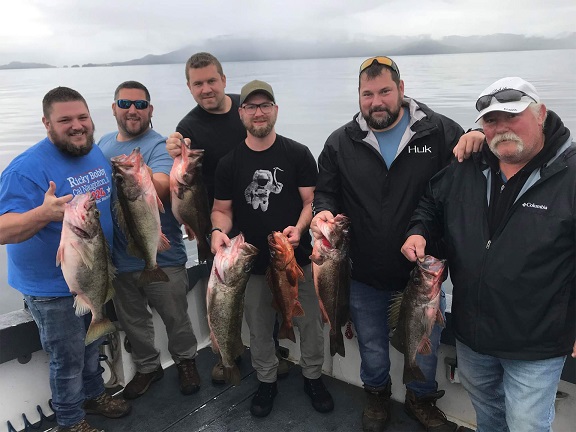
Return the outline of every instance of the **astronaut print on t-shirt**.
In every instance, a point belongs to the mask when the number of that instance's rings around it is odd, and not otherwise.
[[[259,207],[263,212],[267,211],[269,203],[269,197],[270,193],[279,194],[282,190],[283,184],[278,182],[276,179],[276,174],[277,170],[284,171],[276,166],[274,169],[274,173],[268,170],[256,170],[253,175],[252,181],[245,190],[245,199],[248,204],[252,205],[253,209],[257,209]]]

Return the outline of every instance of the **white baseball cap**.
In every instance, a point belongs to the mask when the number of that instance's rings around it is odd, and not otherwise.
[[[532,103],[539,103],[540,99],[538,93],[533,85],[521,78],[517,77],[506,77],[495,82],[485,89],[479,96],[476,103],[476,109],[480,112],[475,121],[476,123],[486,114],[493,111],[501,111],[513,113],[521,113]]]

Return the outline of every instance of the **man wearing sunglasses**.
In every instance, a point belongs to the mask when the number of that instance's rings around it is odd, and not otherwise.
[[[476,103],[477,119],[484,128],[487,143],[478,154],[462,163],[452,165],[434,178],[413,215],[402,251],[412,262],[423,256],[427,243],[441,238],[446,242],[451,276],[454,285],[452,311],[460,377],[471,398],[477,417],[478,431],[549,431],[554,417],[555,396],[566,356],[576,357],[576,240],[574,222],[576,215],[576,150],[569,131],[555,113],[546,109],[533,85],[518,77],[508,77],[497,81],[482,91]]]
[[[319,174],[313,205],[315,217],[310,225],[315,238],[323,237],[315,222],[320,219],[331,222],[337,213],[343,213],[351,219],[351,242],[352,278],[350,290],[350,312],[357,333],[361,360],[360,376],[367,394],[367,403],[363,412],[362,423],[364,431],[383,431],[390,420],[390,401],[391,391],[388,318],[388,309],[393,293],[404,291],[414,264],[405,259],[400,252],[406,226],[430,178],[450,163],[453,149],[463,134],[462,128],[453,121],[433,111],[422,103],[404,95],[404,86],[397,64],[387,56],[367,58],[360,66],[358,87],[360,112],[348,123],[331,134],[318,160]],[[436,401],[444,395],[444,391],[437,388],[435,377],[441,328],[436,324],[431,335],[432,354],[426,356],[418,354],[417,362],[425,377],[425,382],[414,381],[406,383],[405,411],[420,422],[427,431],[452,432],[457,428],[436,405]],[[466,139],[482,141],[483,135],[478,132],[472,132]],[[438,247],[430,248],[430,254],[441,255]],[[445,307],[445,300],[442,294],[442,313]]]
[[[247,138],[221,160],[216,171],[215,198],[211,216],[213,227],[211,243],[213,253],[223,246],[229,246],[232,229],[242,232],[247,242],[257,247],[259,252],[252,267],[245,294],[244,315],[250,331],[250,351],[253,365],[260,383],[257,391],[251,402],[250,412],[256,417],[265,417],[271,412],[277,391],[277,377],[278,361],[272,336],[276,314],[272,304],[272,295],[265,276],[270,260],[268,237],[273,231],[283,232],[294,249],[294,257],[304,272],[305,280],[298,283],[298,296],[305,316],[294,317],[294,323],[299,329],[302,372],[304,379],[304,390],[311,399],[314,409],[320,412],[332,412],[334,405],[332,398],[321,379],[324,351],[323,327],[317,298],[311,275],[311,262],[309,257],[312,251],[309,223],[312,216],[311,205],[317,174],[316,161],[307,147],[288,138],[278,135],[274,129],[278,113],[273,90],[269,84],[255,79],[242,87],[239,114],[247,132]]]
[[[180,393],[188,395],[199,391],[200,380],[195,363],[197,344],[188,312],[187,294],[188,290],[188,275],[185,267],[187,256],[180,227],[171,210],[169,186],[169,176],[173,161],[167,152],[165,146],[166,139],[151,128],[152,106],[148,89],[140,82],[128,81],[119,85],[115,91],[112,112],[117,121],[118,131],[103,135],[98,145],[108,159],[124,154],[130,154],[134,148],[138,147],[146,164],[150,169],[153,183],[159,198],[163,201],[165,213],[160,213],[161,229],[170,242],[170,248],[157,254],[157,264],[170,279],[165,282],[152,282],[140,288],[138,281],[145,264],[143,260],[132,255],[128,250],[128,241],[121,228],[115,222],[113,260],[118,272],[114,282],[116,293],[114,304],[120,322],[132,349],[132,358],[136,367],[136,374],[126,386],[123,393],[126,399],[134,399],[144,394],[152,383],[162,378],[164,374],[160,361],[160,353],[154,345],[154,329],[148,304],[155,308],[165,325],[168,337],[168,349],[177,367]]]
[[[204,149],[202,168],[204,182],[206,186],[209,202],[211,207],[214,199],[214,178],[217,165],[221,158],[246,139],[246,130],[239,117],[239,94],[225,94],[226,82],[226,76],[219,60],[210,53],[200,52],[192,55],[188,60],[185,67],[186,84],[197,105],[179,122],[175,133],[171,134],[166,143],[166,147],[170,155],[174,158],[180,154],[182,137],[193,148]],[[211,374],[212,382],[216,384],[224,384],[224,367],[221,359],[213,368]],[[279,350],[277,349],[277,357],[280,362],[278,376],[282,378],[288,375],[290,368],[290,362],[281,357]],[[193,233],[189,232],[189,238],[193,239]],[[275,337],[276,344],[279,348],[277,338]]]

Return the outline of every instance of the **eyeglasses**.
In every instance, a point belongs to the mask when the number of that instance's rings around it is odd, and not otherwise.
[[[386,66],[390,67],[399,77],[400,75],[399,70],[395,62],[391,59],[385,56],[375,56],[377,57],[372,57],[366,60],[362,63],[360,67],[359,74],[360,74],[369,67],[376,63]]]
[[[146,109],[149,107],[149,102],[145,100],[136,100],[120,99],[116,101],[117,106],[122,109],[129,109],[132,105],[133,104],[137,110],[141,110]]]
[[[250,115],[254,115],[259,107],[260,109],[263,114],[267,114],[271,113],[273,108],[275,104],[271,102],[265,102],[267,103],[255,104],[246,104],[242,106],[242,109],[244,109],[246,113]]]
[[[526,93],[520,90],[514,89],[504,89],[489,95],[485,95],[479,98],[476,103],[476,108],[479,112],[485,109],[491,105],[492,98],[496,98],[497,101],[502,103],[513,102],[519,101],[525,96],[531,99],[535,102],[537,102],[535,99]]]

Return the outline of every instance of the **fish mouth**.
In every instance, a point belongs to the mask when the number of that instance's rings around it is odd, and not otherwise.
[[[424,271],[428,273],[432,274],[436,276],[440,276],[444,270],[446,262],[444,259],[440,260],[430,255],[426,255],[423,261],[418,262],[418,266]]]

